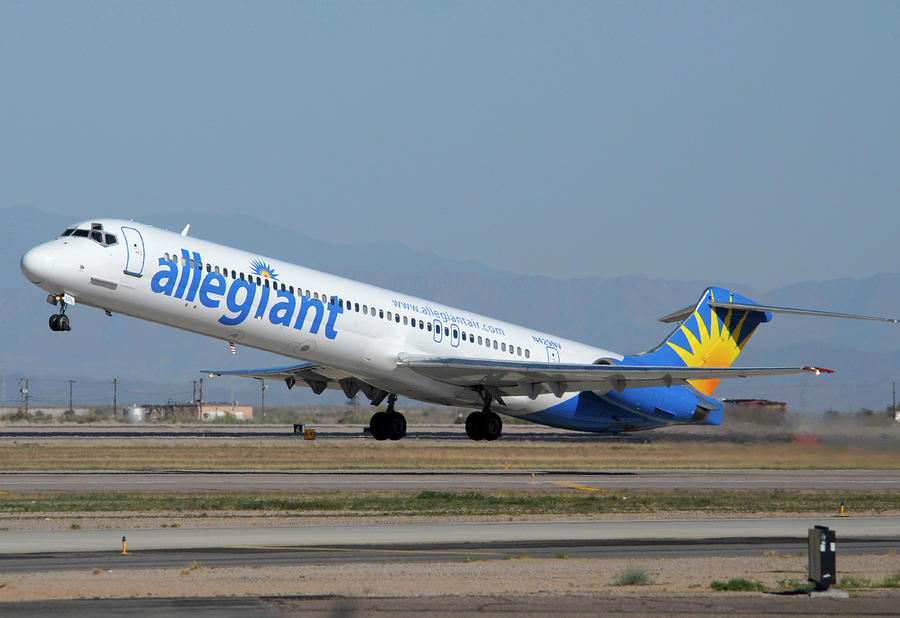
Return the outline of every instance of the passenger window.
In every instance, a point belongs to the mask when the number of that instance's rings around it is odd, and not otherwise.
[[[243,272],[240,272],[239,274],[240,280],[244,281],[245,280],[245,276]]]
[[[360,311],[360,307],[359,303],[355,303],[354,308],[355,311],[358,312]]]
[[[430,321],[428,324],[427,322],[427,331],[430,332],[432,331],[432,325]]]
[[[498,344],[497,340],[494,340],[493,343],[493,347],[495,350],[498,349]]]
[[[403,325],[408,325],[408,320],[407,316],[404,316],[403,319]]]
[[[482,337],[480,336],[478,336],[477,340],[477,344],[480,345],[482,345]]]
[[[339,299],[338,302],[339,309],[344,307],[343,299]]]
[[[291,285],[289,285],[288,288],[290,294],[293,295],[294,293],[294,287]]]
[[[315,292],[313,296],[313,297],[315,300],[319,300],[319,296],[318,292]]]
[[[379,309],[379,318],[383,319],[384,317],[384,311]]]
[[[469,338],[470,343],[474,343],[475,341],[475,337],[472,333],[471,335],[470,333]]]
[[[424,329],[424,322],[421,320],[419,320],[418,323],[418,325],[420,329]]]
[[[362,311],[364,315],[367,315],[367,306],[365,305],[362,306]]]
[[[305,295],[308,299],[311,298],[311,291],[307,289],[305,292]]]
[[[237,279],[236,271],[232,270],[231,271],[231,278],[233,279]]]
[[[212,271],[212,267],[210,263],[207,263],[206,265],[206,269],[207,273],[210,273]]]
[[[522,355],[522,351],[521,347],[517,347],[516,349],[517,351],[517,355],[520,356]]]
[[[526,348],[525,351],[525,358],[530,358],[530,350]]]
[[[390,311],[388,311],[387,314],[387,319],[388,321],[392,321],[392,316]]]
[[[264,286],[267,288],[269,288],[269,279],[267,278],[265,279],[264,280]]]
[[[400,323],[400,318],[399,314],[395,314],[395,321],[396,323]]]
[[[501,351],[505,352],[506,350],[506,345],[507,344],[503,343],[501,345]]]
[[[182,256],[181,261],[181,266],[183,267],[187,267],[188,265],[188,261],[186,257]]]

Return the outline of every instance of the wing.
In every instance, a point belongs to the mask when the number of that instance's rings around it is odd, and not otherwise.
[[[283,380],[290,390],[297,382],[305,382],[315,394],[321,394],[326,388],[341,389],[348,398],[352,398],[359,392],[363,392],[376,406],[389,394],[376,386],[349,373],[320,364],[307,363],[282,367],[244,370],[203,370],[211,376],[234,376],[261,379]]]
[[[405,358],[398,363],[422,375],[444,382],[472,388],[483,388],[495,396],[507,396],[526,395],[533,399],[543,393],[552,393],[558,397],[567,392],[593,391],[604,393],[613,390],[620,392],[627,388],[679,385],[686,385],[688,380],[716,378],[731,378],[804,373],[833,373],[828,369],[813,367],[774,367],[740,368],[645,366],[635,365],[556,364],[532,363],[451,358]]]

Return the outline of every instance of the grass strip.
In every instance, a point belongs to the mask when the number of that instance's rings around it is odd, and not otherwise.
[[[0,515],[32,515],[50,513],[106,513],[139,512],[143,514],[185,514],[238,512],[292,515],[378,516],[385,515],[422,516],[450,516],[588,515],[622,513],[649,513],[702,511],[706,513],[811,513],[836,512],[842,499],[854,512],[876,513],[897,510],[900,505],[900,492],[847,492],[775,490],[771,491],[661,491],[568,493],[557,491],[501,492],[414,491],[404,492],[314,492],[294,494],[274,493],[181,494],[167,493],[37,493],[0,495]]]
[[[493,442],[489,443],[421,441],[383,442],[363,439],[315,440],[230,440],[200,439],[5,441],[0,452],[0,471],[88,470],[123,470],[146,471],[175,469],[310,470],[336,469],[503,470],[508,463],[510,470],[576,469],[581,470],[664,469],[677,468],[710,469],[900,469],[900,448],[873,448],[778,443],[726,444],[654,442],[603,443]]]

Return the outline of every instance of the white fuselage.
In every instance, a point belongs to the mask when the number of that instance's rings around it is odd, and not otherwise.
[[[80,230],[102,227],[100,238],[71,233],[32,249],[22,259],[22,270],[30,280],[56,298],[67,295],[84,304],[322,365],[360,378],[390,393],[439,404],[480,407],[483,401],[476,391],[427,378],[397,363],[401,355],[508,360],[541,363],[591,363],[601,358],[622,359],[618,354],[459,309],[237,249],[128,221],[104,219],[72,226]],[[524,397],[506,397],[496,411],[514,415],[539,411],[561,403],[554,394],[541,394],[534,400]]]

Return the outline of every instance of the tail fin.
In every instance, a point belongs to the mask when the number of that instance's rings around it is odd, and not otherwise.
[[[713,306],[716,302],[737,303],[745,306],[757,304],[724,288],[711,287],[706,289],[696,305],[662,318],[666,322],[681,321],[675,330],[656,348],[640,356],[640,363],[670,366],[705,367],[730,367],[760,323],[767,322],[771,319],[771,314],[762,310]],[[691,380],[690,385],[708,397],[717,386],[719,379]]]

